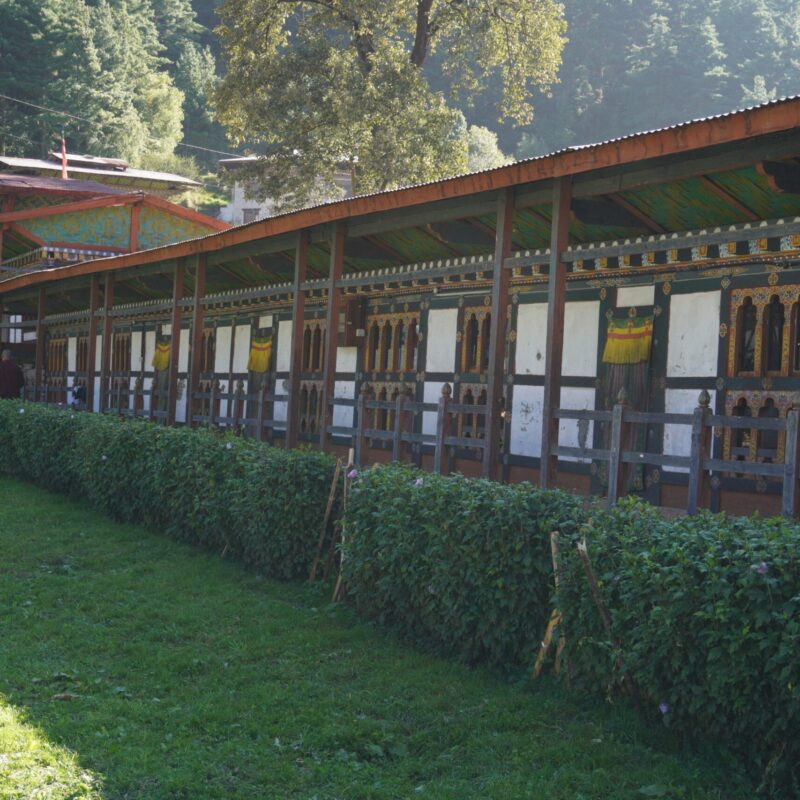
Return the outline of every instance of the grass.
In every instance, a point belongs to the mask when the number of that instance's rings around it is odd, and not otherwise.
[[[330,604],[322,587],[273,582],[215,555],[191,549],[132,526],[117,525],[71,501],[7,479],[0,484],[0,784],[0,798],[95,800],[195,800],[215,798],[350,800],[416,798],[443,800],[538,798],[580,800],[654,797],[735,799],[753,797],[746,781],[722,757],[690,755],[665,729],[649,730],[626,710],[597,701],[581,702],[547,681],[533,686],[434,657],[356,620],[348,608]]]

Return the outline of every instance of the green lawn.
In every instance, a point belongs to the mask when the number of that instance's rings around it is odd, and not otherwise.
[[[232,562],[177,544],[133,526],[118,525],[67,500],[7,479],[0,489],[0,798],[145,799],[378,798],[499,798],[750,798],[753,793],[722,758],[689,756],[665,729],[648,730],[623,709],[570,697],[553,684],[511,683],[496,674],[434,657],[356,620],[348,608],[332,606],[322,588],[268,581]]]

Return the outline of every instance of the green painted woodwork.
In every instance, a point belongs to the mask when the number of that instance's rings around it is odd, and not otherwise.
[[[130,208],[126,206],[111,206],[26,220],[20,225],[44,241],[50,243],[64,243],[88,246],[106,247],[126,249],[129,245],[130,217]]]
[[[212,232],[210,228],[193,221],[179,217],[164,210],[143,205],[140,210],[138,239],[139,249],[148,249],[172,243],[200,237]]]

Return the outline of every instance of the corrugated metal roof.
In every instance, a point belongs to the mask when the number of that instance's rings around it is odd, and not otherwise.
[[[0,173],[0,191],[18,190],[66,193],[73,194],[114,195],[124,195],[132,193],[127,189],[95,182],[69,179],[53,178],[46,176],[29,176],[12,173]]]
[[[176,185],[189,187],[200,186],[200,183],[192,179],[170,173],[160,172],[131,168],[111,170],[107,169],[95,169],[86,167],[68,166],[68,172],[86,175],[94,175],[108,178],[142,180],[171,185]],[[62,165],[53,161],[5,156],[0,156],[0,165],[12,169],[21,169],[60,173]]]

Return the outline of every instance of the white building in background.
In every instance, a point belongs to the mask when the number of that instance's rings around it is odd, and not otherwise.
[[[266,198],[255,196],[248,189],[248,183],[243,180],[235,180],[231,190],[231,202],[220,209],[219,218],[233,225],[244,224],[271,216],[276,213],[276,203],[274,198]],[[324,202],[346,198],[352,196],[352,178],[349,170],[338,170],[334,177],[335,184],[343,193],[327,196],[321,195],[317,201]],[[226,171],[233,172],[256,161],[258,157],[254,156],[237,157],[219,160],[220,167]]]

